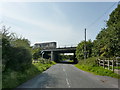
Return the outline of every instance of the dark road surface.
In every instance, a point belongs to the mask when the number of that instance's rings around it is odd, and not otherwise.
[[[19,86],[18,88],[118,88],[118,79],[113,78],[105,76],[100,76],[91,74],[78,69],[79,68],[74,67],[74,65],[70,64],[57,64],[55,65],[54,65],[47,70],[45,71],[41,74],[26,82]]]

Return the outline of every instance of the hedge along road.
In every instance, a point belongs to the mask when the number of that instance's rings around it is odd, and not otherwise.
[[[55,65],[54,65],[45,71],[41,74],[28,81],[17,87],[18,88],[118,88],[118,79],[113,78],[105,76],[101,76],[90,74],[92,73],[85,72],[75,67],[73,66],[75,65],[69,64],[57,64]]]

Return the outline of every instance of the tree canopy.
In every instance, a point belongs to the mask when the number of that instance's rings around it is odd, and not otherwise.
[[[118,5],[118,6],[110,15],[110,17],[108,21],[107,22],[107,27],[101,30],[99,34],[97,36],[95,42],[94,40],[94,45],[97,50],[95,51],[99,56],[106,57],[116,57],[120,55],[120,5]]]
[[[84,49],[85,41],[83,41],[79,43],[76,49],[76,58],[79,59],[83,59],[84,57],[84,52],[85,54]],[[86,41],[86,49],[87,57],[91,57],[92,53],[92,47],[93,45],[91,40],[87,40],[89,41]]]
[[[106,27],[101,29],[101,30],[96,37],[96,38],[93,42],[89,41],[86,42],[87,50],[87,54],[88,56],[86,57],[92,57],[90,56],[98,57],[96,56],[108,58],[114,57],[118,57],[120,54],[120,5],[118,5],[116,9],[110,14],[109,19],[106,23]],[[84,41],[83,41],[79,43],[76,50],[76,55],[77,59],[83,59],[84,55]]]
[[[2,71],[5,71],[7,68],[15,70],[23,70],[28,67],[32,64],[32,56],[30,47],[30,43],[29,40],[25,39],[26,38],[21,38],[13,37],[14,35],[13,33],[9,33],[7,29],[6,30],[5,26],[3,26],[2,31]]]

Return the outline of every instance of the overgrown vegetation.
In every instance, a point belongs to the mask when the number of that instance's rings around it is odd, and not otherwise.
[[[84,45],[85,41],[83,41],[79,43],[76,50],[76,57],[79,61],[79,59],[83,59],[84,57],[84,52],[85,54],[84,49]],[[93,44],[91,40],[90,40],[86,42],[86,46],[87,58],[91,57],[92,53],[92,50]]]
[[[110,17],[106,24],[106,27],[101,30],[96,37],[96,38],[93,42],[89,40],[89,41],[86,42],[86,46],[87,58],[91,57],[94,56],[92,57],[96,57],[100,56],[98,57],[110,58],[115,57],[119,57],[120,53],[120,47],[119,49],[120,43],[120,5],[118,5],[118,6],[110,15]],[[77,59],[83,59],[84,57],[84,46],[85,42],[83,40],[82,43],[81,41],[77,47],[76,54]]]
[[[118,5],[118,6],[110,15],[110,17],[108,21],[107,22],[107,27],[101,30],[101,31],[97,36],[95,41],[94,42],[94,51],[93,49],[94,54],[92,55],[98,56],[110,58],[111,57],[119,57],[120,53],[120,47],[119,49],[120,41],[120,14],[119,16],[120,10],[120,5]]]
[[[87,41],[86,42],[86,48],[87,58],[89,59],[83,60],[84,58],[84,53],[85,53],[84,49],[85,41],[80,42],[77,47],[76,52],[76,57],[79,61],[80,62],[76,65],[75,66],[83,70],[87,71],[92,72],[99,75],[108,76],[119,78],[120,78],[120,75],[118,75],[109,70],[107,70],[101,67],[98,67],[96,61],[94,61],[98,58],[91,58],[93,57],[97,57],[105,59],[106,58],[113,58],[115,59],[116,57],[120,57],[119,54],[120,56],[120,47],[119,49],[120,43],[120,5],[118,5],[118,6],[110,15],[110,17],[106,24],[106,27],[101,30],[96,37],[96,39],[92,42],[91,40]],[[118,69],[120,67],[114,67]]]
[[[33,59],[37,60],[37,59],[41,57],[41,49],[39,48],[33,48],[32,53]]]
[[[35,49],[32,49],[30,46],[30,41],[27,39],[20,37],[21,38],[17,37],[14,33],[9,33],[5,26],[3,26],[2,31],[2,88],[14,88],[16,87],[27,80],[31,79],[31,78],[47,69],[48,68],[52,65],[56,64],[52,61],[40,58],[41,57],[39,53],[40,51],[40,49],[39,48]],[[32,63],[32,60],[37,60],[40,62],[36,63]]]
[[[33,63],[29,68],[24,70],[25,71],[14,71],[10,69],[7,69],[7,71],[3,73],[2,77],[2,81],[3,85],[2,83],[2,88],[14,88],[26,81],[41,73],[50,67],[50,66],[56,64],[54,62],[50,61],[50,63],[43,63],[45,64],[38,62],[40,63]]]
[[[58,60],[59,62],[67,60],[70,60],[72,63],[74,59],[74,55],[69,55],[59,54],[58,56]]]
[[[5,26],[3,26],[2,33],[2,70],[3,72],[7,70],[8,69],[10,69],[18,71],[21,70],[19,71],[29,68],[30,65],[31,67],[32,61],[32,56],[31,52],[30,43],[28,39],[15,37],[15,34],[11,33],[9,33],[7,29],[6,30]]]
[[[90,72],[97,75],[108,76],[116,78],[120,78],[120,75],[117,74],[112,72],[111,70],[104,69],[103,67],[99,67],[96,63],[96,58],[94,57],[90,58],[89,58],[85,60],[80,60],[78,64],[75,65],[76,67],[80,69],[85,71]]]

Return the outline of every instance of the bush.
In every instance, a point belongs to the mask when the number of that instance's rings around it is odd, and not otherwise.
[[[12,49],[10,59],[7,63],[7,68],[9,68],[13,70],[20,70],[21,71],[29,67],[32,63],[32,56],[29,50],[28,50],[23,47],[12,47]]]
[[[10,69],[7,69],[6,72],[2,73],[3,74],[2,79],[2,88],[15,88],[24,82],[28,80],[41,73],[47,69],[52,65],[54,65],[49,63],[50,64],[43,64],[39,62],[40,63],[35,63],[30,66],[29,68],[24,70],[25,71],[21,71],[17,72],[19,71],[14,71]]]
[[[89,58],[85,60],[79,60],[79,64],[82,65],[93,66],[97,66],[97,62],[96,57],[93,57]]]
[[[87,55],[86,56],[87,58],[92,56],[92,50],[93,44],[91,40],[87,40],[89,41],[84,42],[86,41],[81,41],[78,45],[76,49],[76,57],[79,61],[79,59],[83,59],[84,58],[84,54],[85,52],[84,50],[85,46],[85,42],[86,44],[86,53]]]
[[[7,37],[8,36],[3,36],[2,39],[2,71],[4,71],[6,67],[7,62],[11,59],[9,58],[11,53],[10,54],[11,50],[10,42]]]
[[[9,33],[7,29],[6,31],[6,29],[3,25],[2,36],[2,71],[6,71],[8,69],[17,70],[21,70],[19,71],[26,69],[24,68],[28,68],[32,63],[32,55],[30,49],[30,43],[27,39],[15,37],[13,33]]]
[[[39,48],[34,48],[33,47],[32,52],[33,59],[39,59],[41,57],[40,52],[41,54],[41,49]]]

